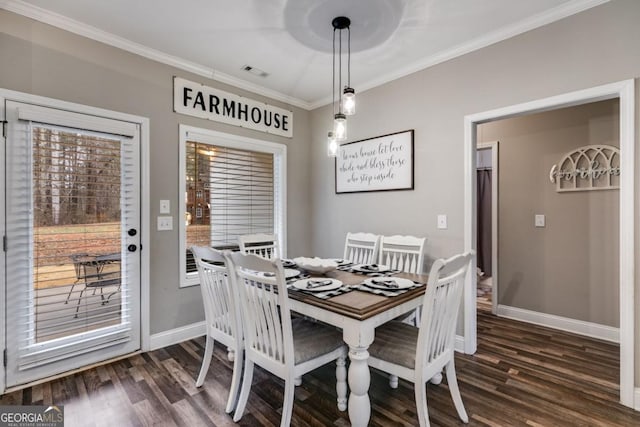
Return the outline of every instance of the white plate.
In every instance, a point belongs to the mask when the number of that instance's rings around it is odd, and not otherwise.
[[[299,270],[295,269],[285,268],[284,270],[285,274],[285,278],[291,278],[300,275],[301,273]]]
[[[336,279],[320,278],[310,278],[299,280],[293,283],[293,287],[301,290],[313,292],[319,292],[333,290],[340,288],[342,286],[342,282]],[[312,285],[316,282],[327,282],[327,285],[320,285],[310,288],[307,287],[310,281]]]
[[[390,271],[390,267],[386,265],[380,264],[362,264],[352,267],[353,271],[354,270],[365,273],[383,273],[389,271]],[[376,266],[375,268],[372,266]]]
[[[284,268],[285,277],[286,279],[294,277],[300,275],[301,272],[299,270],[295,269]],[[259,274],[264,276],[265,277],[275,277],[275,274],[269,273],[266,274],[261,272]]]
[[[349,260],[343,259],[333,259],[333,260],[339,267],[342,266],[350,264],[352,264],[353,263]]]
[[[388,290],[395,290],[406,289],[411,287],[415,285],[415,283],[409,279],[399,278],[381,278],[370,278],[365,280],[364,283],[368,286],[374,288]],[[398,287],[389,286],[382,282],[394,282]]]

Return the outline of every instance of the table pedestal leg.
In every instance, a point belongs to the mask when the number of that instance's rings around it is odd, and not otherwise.
[[[370,373],[368,363],[369,354],[366,347],[350,346],[349,357],[351,362],[349,368],[348,377],[348,381],[350,389],[350,394],[348,402],[348,409],[350,421],[353,427],[366,427],[369,421],[371,411],[368,391],[370,384]]]
[[[347,411],[347,380],[346,357],[341,357],[337,359],[336,365],[336,380],[337,402],[338,409],[341,411]]]

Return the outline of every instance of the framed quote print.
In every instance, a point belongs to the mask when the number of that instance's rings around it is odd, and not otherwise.
[[[335,194],[379,191],[414,190],[414,165],[413,161],[414,147],[414,130],[405,131],[348,143],[341,145],[336,161],[335,176]]]

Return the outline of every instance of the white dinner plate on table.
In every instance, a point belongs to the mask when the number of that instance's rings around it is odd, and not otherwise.
[[[293,283],[293,287],[297,289],[306,291],[315,292],[320,292],[334,290],[339,288],[342,286],[342,282],[340,280],[327,278],[308,278],[299,280]]]
[[[386,278],[381,277],[377,278],[369,278],[364,281],[365,285],[369,287],[374,288],[386,290],[398,290],[405,289],[413,287],[416,284],[411,280],[403,278]]]
[[[285,276],[285,278],[290,278],[295,277],[300,275],[301,273],[299,270],[295,269],[288,268],[284,268]]]
[[[338,266],[339,267],[351,264],[353,263],[349,260],[345,259],[333,259],[333,260]]]
[[[352,271],[353,270],[364,273],[384,273],[390,271],[390,267],[386,265],[380,264],[360,264],[352,267]]]
[[[285,277],[286,279],[298,276],[301,272],[299,270],[295,269],[284,268]],[[275,273],[264,273],[260,272],[260,276],[261,275],[265,277],[275,277]]]

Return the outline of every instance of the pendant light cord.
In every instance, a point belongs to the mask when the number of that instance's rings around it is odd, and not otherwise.
[[[347,27],[348,37],[348,65],[347,86],[350,87],[351,87],[350,80],[350,27]]]
[[[338,85],[339,107],[339,113],[342,113],[342,98],[341,94],[342,86],[342,29],[340,29],[339,36],[339,75],[338,79],[339,83]]]
[[[334,116],[336,114],[335,103],[335,61],[335,42],[336,30],[334,27],[333,36],[333,43],[332,48],[333,46],[332,67],[332,98],[333,112]]]

